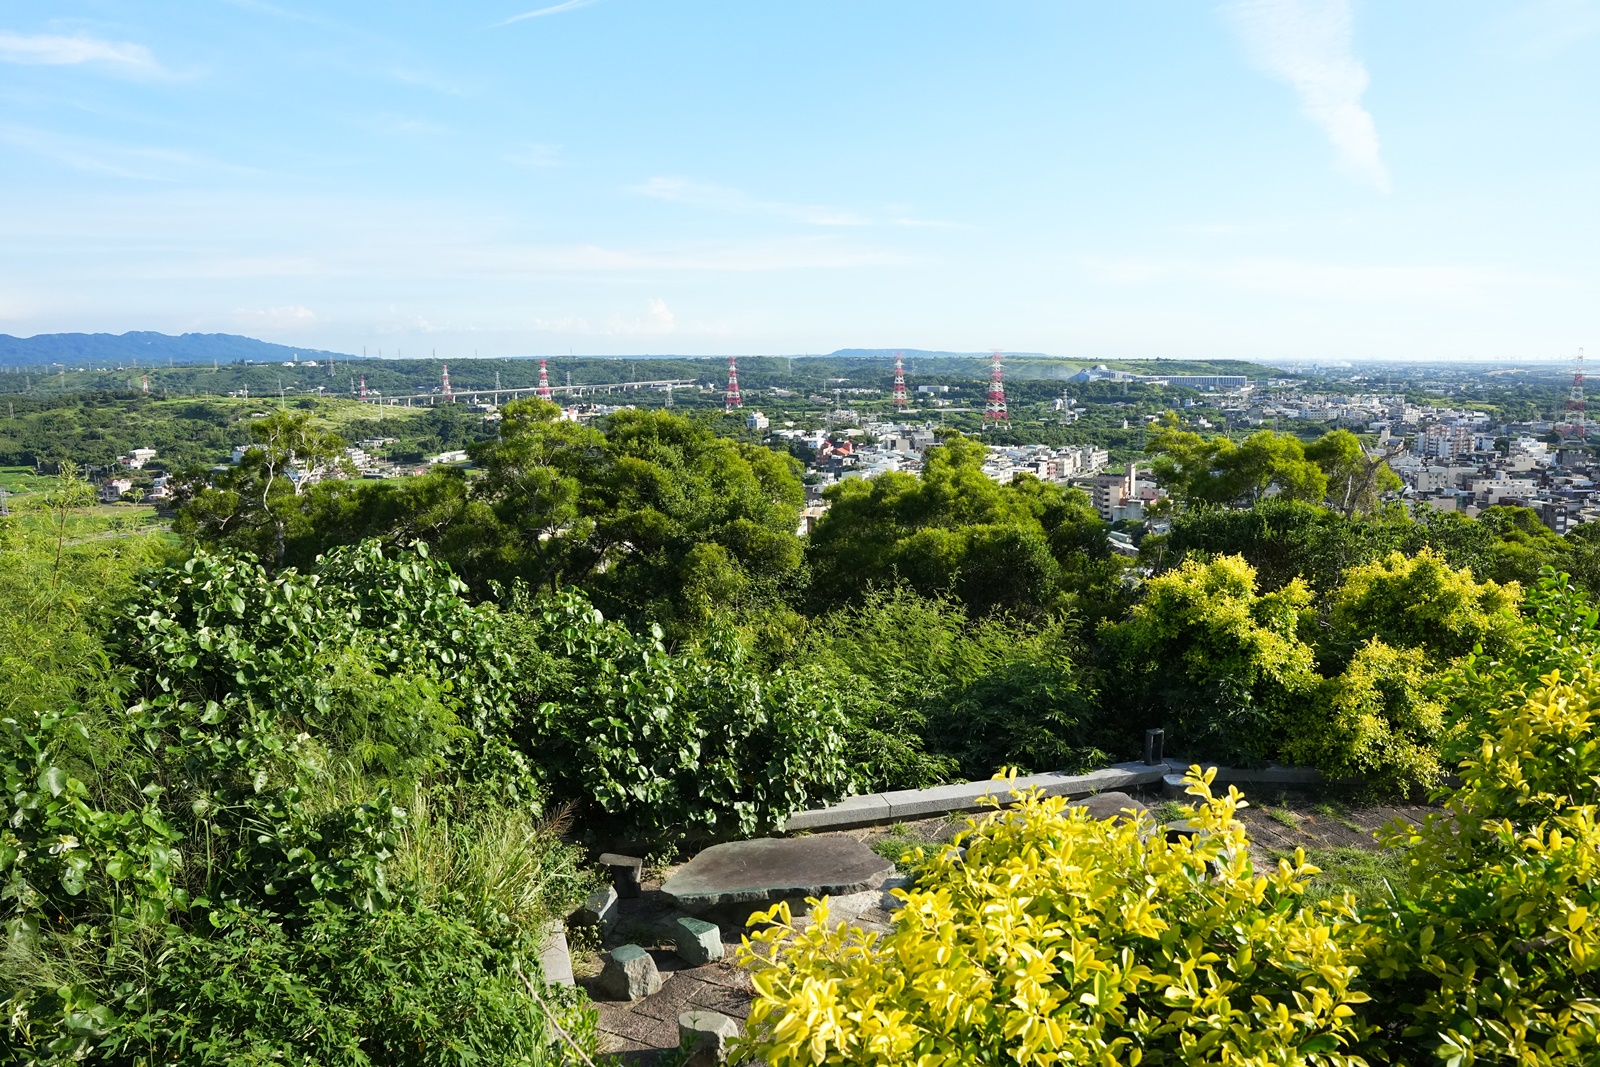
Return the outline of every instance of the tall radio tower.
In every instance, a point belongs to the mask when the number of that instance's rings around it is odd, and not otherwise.
[[[725,413],[729,413],[738,408],[742,408],[742,399],[740,393],[737,372],[736,357],[730,356],[729,361],[729,367],[728,382],[725,397]]]
[[[452,399],[453,395],[448,370],[448,364],[442,365],[442,397],[447,400]]]
[[[539,377],[537,395],[541,399],[548,400],[552,400],[552,394],[548,379],[547,361],[541,358],[540,363]]]
[[[904,373],[903,354],[897,352],[895,360],[895,373],[893,389],[893,400],[896,410],[904,410],[908,404],[907,390]]]
[[[362,398],[368,398],[368,390],[364,375],[361,375],[358,395]]]
[[[983,423],[1009,421],[1004,390],[1002,356],[998,350],[991,354],[991,364],[990,383],[985,411],[983,417]]]
[[[149,378],[148,374],[141,375],[141,389],[144,394],[149,394]]]
[[[1568,422],[1561,429],[1562,434],[1584,440],[1586,436],[1586,405],[1584,391],[1584,351],[1580,348],[1575,359],[1573,381],[1567,402]]]

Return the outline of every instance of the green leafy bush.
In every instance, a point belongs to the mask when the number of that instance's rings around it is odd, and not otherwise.
[[[1391,1007],[1379,1048],[1389,1061],[1550,1065],[1600,1060],[1600,931],[1592,919],[1600,907],[1600,675],[1587,663],[1569,675],[1553,670],[1534,688],[1485,713],[1478,749],[1457,768],[1464,785],[1446,797],[1443,811],[1428,816],[1420,827],[1395,826],[1389,837],[1410,848],[1410,890],[1366,916],[1363,969],[1376,1000]]]
[[[1105,763],[1109,732],[1102,728],[1094,682],[1076,662],[1082,652],[1069,621],[1025,622],[998,614],[972,618],[955,598],[926,598],[904,586],[868,591],[860,604],[822,618],[798,656],[844,681],[851,718],[853,762],[865,788],[917,788],[960,777],[982,780],[1006,765],[1034,771],[1087,769]]]
[[[1394,648],[1423,648],[1442,660],[1465,655],[1479,645],[1492,649],[1508,641],[1517,625],[1515,607],[1522,595],[1519,585],[1477,581],[1470,570],[1452,568],[1440,554],[1426,547],[1411,558],[1394,551],[1382,559],[1349,569],[1328,613],[1331,630],[1327,643],[1330,655],[1342,658],[1373,636]]]
[[[5,1027],[0,1064],[127,1063],[467,1063],[509,1051],[515,1062],[546,1062],[550,1032],[537,969],[537,940],[546,922],[569,911],[590,888],[573,850],[533,818],[539,788],[501,728],[511,706],[501,679],[510,662],[497,648],[498,613],[466,604],[459,583],[421,554],[387,557],[371,545],[335,553],[312,575],[268,575],[256,564],[204,553],[146,583],[111,647],[138,703],[113,716],[76,706],[0,719],[0,772],[8,797],[0,842],[0,898],[8,935],[0,970]],[[589,1025],[575,1003],[559,1001],[580,1033]]]
[[[582,803],[591,830],[660,843],[708,840],[761,833],[797,809],[827,803],[845,794],[852,784],[845,758],[845,716],[837,689],[815,667],[762,672],[747,666],[748,653],[730,628],[718,627],[703,641],[668,653],[659,626],[644,636],[606,619],[580,594],[566,591],[538,603],[522,602],[518,640],[538,665],[519,674],[521,714],[513,732],[543,783],[555,794]]]

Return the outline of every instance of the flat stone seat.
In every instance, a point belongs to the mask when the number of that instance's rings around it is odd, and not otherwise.
[[[894,872],[894,865],[856,839],[839,833],[792,838],[765,838],[715,845],[703,851],[675,872],[662,887],[662,892],[686,910],[700,910],[720,905],[773,902],[788,898],[860,893],[877,887]]]

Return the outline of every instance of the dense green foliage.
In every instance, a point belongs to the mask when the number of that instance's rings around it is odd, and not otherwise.
[[[495,728],[503,675],[487,641],[497,615],[463,601],[460,583],[425,558],[389,559],[366,545],[333,555],[315,575],[268,575],[257,563],[202,554],[154,576],[121,607],[116,580],[78,593],[114,616],[105,631],[33,629],[34,701],[9,701],[0,724],[0,763],[10,810],[0,841],[7,948],[0,960],[8,1031],[0,1063],[221,1063],[460,1063],[509,1053],[516,1062],[544,1062],[552,1032],[538,1000],[537,948],[544,923],[565,913],[588,887],[575,853],[535,819],[542,795],[519,754]],[[9,609],[51,545],[13,527],[1,564]],[[565,994],[543,991],[579,1033],[593,1030]],[[83,646],[94,641],[94,671],[83,671]]]

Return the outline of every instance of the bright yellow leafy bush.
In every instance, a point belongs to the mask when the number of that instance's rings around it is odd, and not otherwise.
[[[1332,778],[1360,778],[1379,789],[1392,793],[1427,792],[1442,783],[1444,772],[1439,756],[1440,742],[1446,731],[1447,707],[1431,690],[1435,675],[1426,651],[1415,648],[1394,648],[1374,638],[1357,648],[1343,672],[1321,683],[1317,700],[1307,702],[1283,748],[1289,761],[1313,765]]]
[[[1356,929],[1348,902],[1303,908],[1302,887],[1318,871],[1299,854],[1267,875],[1254,874],[1237,811],[1244,803],[1236,789],[1214,797],[1209,774],[1191,778],[1193,836],[1170,843],[1150,819],[1097,821],[1062,799],[1025,795],[1015,807],[969,820],[969,830],[921,864],[916,888],[906,892],[893,931],[882,937],[828,921],[827,901],[815,904],[810,925],[798,928],[784,903],[751,920],[774,924],[747,937],[742,958],[756,968],[748,1052],[770,1064],[955,1065],[978,1064],[1218,1064],[1353,1067],[1369,1062],[1348,1051],[1367,1035],[1355,1012],[1368,997],[1357,989],[1347,933]]]
[[[1376,1002],[1387,1006],[1385,1054],[1397,1063],[1514,1064],[1529,1067],[1600,1063],[1600,752],[1600,674],[1590,665],[1545,675],[1531,694],[1487,713],[1479,752],[1458,767],[1464,785],[1418,828],[1395,827],[1391,835],[1411,848],[1411,885],[1388,907],[1366,915],[1364,979]]]

